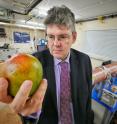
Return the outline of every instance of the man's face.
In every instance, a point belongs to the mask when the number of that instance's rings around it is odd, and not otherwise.
[[[74,43],[76,39],[76,32],[73,32],[64,25],[60,25],[52,24],[53,25],[49,25],[47,26],[47,30],[46,34],[47,32],[48,47],[50,51],[50,52],[55,58],[63,60],[66,58],[70,50],[72,43]]]

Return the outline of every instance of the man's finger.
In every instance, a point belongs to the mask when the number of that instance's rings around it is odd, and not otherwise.
[[[45,94],[47,87],[47,80],[45,79],[43,79],[38,89],[34,95],[33,96],[31,100],[32,100],[32,103],[34,99],[34,101],[39,100],[41,102],[42,102],[45,95]]]
[[[47,87],[47,80],[45,79],[43,79],[38,89],[34,95],[32,97],[27,103],[26,105],[21,112],[21,114],[23,114],[25,116],[29,115],[36,112],[41,110],[42,104],[45,94]],[[31,107],[32,106],[34,107]]]
[[[26,102],[26,101],[28,98],[30,91],[32,87],[32,81],[27,80],[25,81],[24,81],[20,88],[13,101],[10,105],[16,112],[22,111],[21,110]]]
[[[7,80],[5,78],[1,77],[0,80],[0,100],[5,99],[3,98],[7,97],[8,84]]]

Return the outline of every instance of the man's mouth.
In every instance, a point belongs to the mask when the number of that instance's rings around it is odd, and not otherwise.
[[[61,52],[63,50],[53,50],[53,52]]]

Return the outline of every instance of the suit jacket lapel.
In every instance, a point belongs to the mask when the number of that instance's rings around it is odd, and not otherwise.
[[[79,102],[81,97],[80,94],[81,96],[80,88],[81,82],[80,78],[81,80],[81,71],[80,73],[81,68],[79,64],[79,59],[78,61],[79,58],[71,51],[70,61],[71,71],[71,88],[72,96],[73,106],[74,118],[76,122],[79,122],[80,118],[79,120],[80,110],[80,106]]]
[[[57,101],[56,88],[55,74],[54,71],[54,64],[53,57],[49,54],[47,57],[47,61],[46,74],[48,81],[48,89],[51,94],[51,96],[54,104],[53,108],[54,106],[57,112]]]

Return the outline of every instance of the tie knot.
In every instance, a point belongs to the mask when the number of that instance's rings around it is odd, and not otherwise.
[[[60,62],[61,69],[67,69],[68,67],[68,63],[66,62]]]

